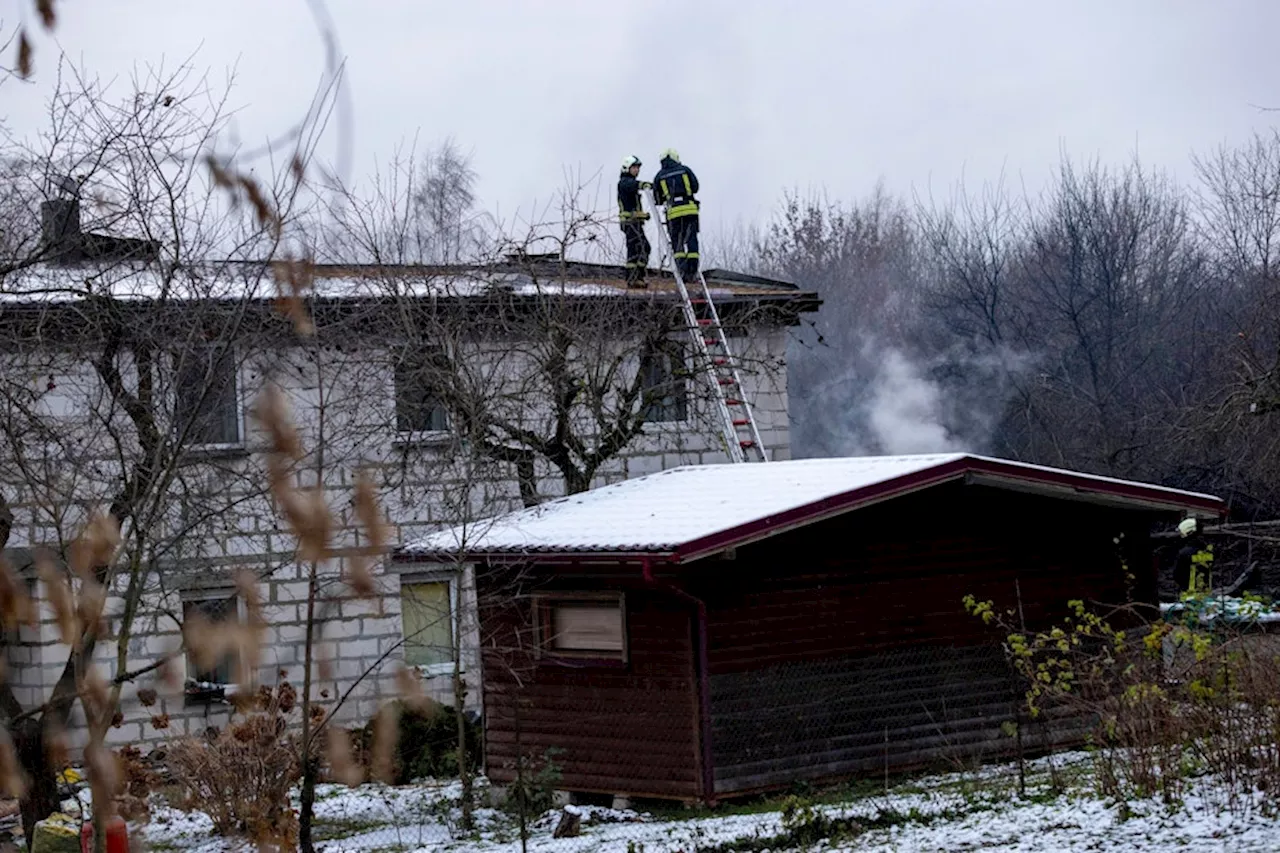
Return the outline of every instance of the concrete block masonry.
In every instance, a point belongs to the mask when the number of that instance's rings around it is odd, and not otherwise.
[[[231,591],[234,570],[247,567],[260,577],[268,630],[259,673],[261,683],[276,684],[282,668],[291,682],[300,686],[305,655],[307,576],[309,568],[294,560],[295,542],[251,472],[262,469],[261,433],[248,423],[247,455],[199,473],[198,495],[225,497],[233,507],[185,534],[181,549],[158,575],[149,579],[128,646],[130,669],[140,668],[179,648],[184,597]],[[453,464],[446,446],[404,448],[387,425],[383,431],[342,431],[341,418],[361,416],[331,408],[325,431],[340,437],[326,445],[330,463],[323,478],[324,496],[334,514],[334,542],[364,543],[349,505],[357,469],[370,465],[387,519],[399,543],[442,528],[521,507],[513,470],[496,465],[479,487],[466,464]],[[384,701],[396,695],[395,674],[403,662],[399,574],[377,572],[378,599],[352,600],[338,578],[343,565],[333,560],[326,568],[317,651],[327,643],[335,672],[323,687],[331,692],[327,705],[368,672],[340,713],[344,725],[364,725]],[[601,468],[595,485],[657,472],[674,466],[722,461],[706,401],[691,393],[690,419],[682,424],[653,424],[622,454]],[[137,687],[160,687],[158,673],[149,673],[123,692],[124,726],[110,734],[113,744],[131,740],[151,744],[227,722],[227,705],[187,705],[181,693],[160,691],[171,728],[157,732],[148,721],[162,707],[143,708],[136,698]],[[21,629],[20,638],[32,643],[8,647],[9,677],[24,708],[42,700],[62,673],[67,653],[47,601],[42,601],[40,630]],[[748,377],[748,389],[771,459],[788,458],[786,381]],[[67,531],[53,528],[27,484],[6,484],[15,516],[10,546],[19,547],[65,540]],[[299,428],[311,449],[317,426],[315,376],[299,377],[287,371],[280,374]],[[482,694],[473,600],[461,600],[465,671],[469,703],[478,710]],[[735,351],[761,350],[771,358],[785,352],[786,330],[761,330],[748,341],[733,338]],[[453,704],[451,674],[425,676],[424,687],[436,700]],[[551,465],[538,464],[538,486],[547,497],[563,493],[563,480]],[[100,643],[94,660],[104,678],[115,669],[115,641]],[[180,678],[197,674],[183,654],[174,659]],[[250,365],[245,375],[263,375],[264,365]],[[108,492],[113,483],[103,480],[100,491]],[[361,434],[360,447],[349,446]]]

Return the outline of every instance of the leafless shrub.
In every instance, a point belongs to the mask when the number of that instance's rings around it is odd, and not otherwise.
[[[290,807],[289,791],[301,776],[298,745],[288,728],[286,704],[292,709],[294,700],[286,697],[282,686],[267,701],[267,706],[252,710],[210,740],[191,737],[175,741],[168,749],[168,763],[184,793],[181,802],[184,808],[197,809],[209,815],[219,835],[245,837],[261,845],[269,845],[282,850],[294,850],[298,831],[297,818]]]
[[[136,746],[127,745],[118,750],[118,759],[121,776],[121,786],[115,797],[120,815],[130,821],[143,820],[149,816],[149,798],[159,780],[159,775],[144,758],[141,752]]]
[[[1086,722],[1099,793],[1123,803],[1156,796],[1172,807],[1182,803],[1191,777],[1201,777],[1199,785],[1231,809],[1251,809],[1260,798],[1270,809],[1280,808],[1280,641],[1248,620],[1200,619],[1206,598],[1185,599],[1183,616],[1160,619],[1135,606],[1113,608],[1103,616],[1074,601],[1072,616],[1042,631],[1028,632],[1013,624],[1015,609],[1002,614],[981,603],[965,601],[971,611],[1008,632],[1005,645],[1012,665],[1027,684],[1027,707],[1033,720],[1045,714],[1051,726],[1069,720]]]

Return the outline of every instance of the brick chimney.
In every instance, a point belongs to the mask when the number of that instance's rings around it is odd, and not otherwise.
[[[79,198],[59,198],[46,201],[41,204],[41,222],[42,246],[52,260],[62,262],[72,262],[80,259],[83,254],[83,237],[81,229]]]

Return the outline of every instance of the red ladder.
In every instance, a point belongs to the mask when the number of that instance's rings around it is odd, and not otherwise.
[[[709,382],[713,398],[717,400],[722,422],[722,441],[732,462],[767,462],[768,458],[726,334],[704,276],[699,268],[692,296],[675,261],[666,226],[666,209],[659,206],[650,191],[649,201],[654,210],[663,251],[660,266],[665,266],[666,257],[671,257],[674,277],[681,298],[683,311],[701,373]]]

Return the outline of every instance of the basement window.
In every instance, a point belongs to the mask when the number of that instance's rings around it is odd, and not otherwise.
[[[622,593],[583,593],[540,596],[535,599],[535,618],[539,655],[543,657],[626,661],[628,652],[625,619],[625,601]]]
[[[238,656],[234,651],[228,651],[222,658],[206,668],[199,667],[192,653],[188,651],[186,657],[186,673],[185,696],[186,704],[205,704],[225,700],[227,687],[236,683]],[[242,625],[246,615],[240,598],[237,594],[220,591],[214,591],[185,598],[182,603],[184,628],[194,615],[198,614],[215,626]]]

